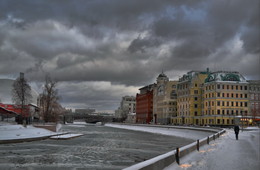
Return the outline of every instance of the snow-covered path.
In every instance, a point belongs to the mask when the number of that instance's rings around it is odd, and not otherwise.
[[[174,163],[168,167],[163,170],[181,170],[185,169],[200,170],[225,170],[223,169],[230,170],[256,170],[260,169],[260,129],[252,131],[246,131],[240,132],[239,136],[239,140],[235,140],[235,135],[233,130],[229,130],[219,138],[209,144],[211,145],[205,145],[201,147],[199,152],[195,151],[180,159],[180,165]]]

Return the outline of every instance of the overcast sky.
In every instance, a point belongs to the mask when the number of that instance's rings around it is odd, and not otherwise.
[[[13,0],[0,0],[0,78],[15,78],[23,71],[28,80],[37,85],[39,90],[46,73],[50,73],[52,77],[59,81],[59,94],[62,98],[61,102],[64,107],[75,108],[95,108],[99,110],[115,110],[119,105],[122,95],[136,95],[140,87],[155,82],[156,77],[164,70],[170,79],[174,80],[191,70],[204,70],[208,67],[213,71],[221,70],[238,71],[249,79],[259,79],[260,45],[259,41],[260,1],[256,0],[149,0],[27,0],[20,1]]]

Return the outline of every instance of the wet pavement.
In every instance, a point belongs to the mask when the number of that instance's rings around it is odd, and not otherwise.
[[[13,144],[4,144],[0,145],[0,169],[35,169],[39,170],[52,169],[103,169],[121,169],[154,157],[190,143],[194,140],[184,138],[134,131],[101,126],[89,125],[67,125],[63,126],[62,130],[69,131],[73,133],[82,133],[84,136],[68,140],[46,140]]]

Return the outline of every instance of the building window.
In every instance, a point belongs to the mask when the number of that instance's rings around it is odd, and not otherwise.
[[[245,98],[247,98],[247,94],[245,94]]]
[[[194,94],[198,94],[198,90],[194,90]]]
[[[194,100],[197,101],[198,99],[198,97],[194,97]]]
[[[222,93],[222,97],[225,97],[224,93]]]
[[[236,98],[238,98],[238,94],[236,94]]]
[[[229,106],[229,102],[227,102],[227,106]]]
[[[222,102],[222,106],[224,106],[225,102],[223,100]]]
[[[198,108],[198,105],[196,104],[193,105],[195,106],[193,107]]]
[[[222,114],[224,115],[225,114],[225,110],[222,110]]]
[[[195,111],[195,116],[197,116],[197,111]]]
[[[226,86],[222,85],[222,89],[225,89],[225,87]]]
[[[227,97],[229,97],[229,93],[227,93]]]
[[[240,98],[243,98],[243,94],[240,94]]]
[[[248,103],[246,101],[244,104],[244,107],[247,107],[248,105]]]
[[[234,88],[234,86],[232,84],[231,87],[232,91]]]
[[[247,86],[244,86],[244,90],[247,90]]]
[[[220,97],[220,93],[217,93],[217,97]]]
[[[236,85],[236,90],[238,90],[238,85]]]
[[[234,106],[234,102],[231,102],[231,106]]]
[[[240,90],[243,90],[243,86],[240,86]]]
[[[217,85],[217,89],[220,89],[220,85],[218,83]]]
[[[234,94],[232,92],[231,95],[232,99],[234,96]]]
[[[229,85],[227,85],[227,89],[229,89]]]
[[[217,101],[217,106],[220,106],[220,101]]]

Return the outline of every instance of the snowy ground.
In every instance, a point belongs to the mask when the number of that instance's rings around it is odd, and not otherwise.
[[[255,170],[260,169],[260,130],[258,129],[252,130],[251,127],[250,131],[246,131],[240,132],[239,136],[239,140],[236,141],[234,131],[229,129],[228,131],[219,138],[214,141],[209,144],[211,145],[205,145],[201,147],[199,152],[195,151],[184,157],[180,161],[180,165],[174,163],[168,167],[163,170],[181,170],[185,169],[190,170],[188,169],[197,170],[222,170],[226,169],[231,170]]]
[[[58,133],[50,131],[45,129],[39,128],[34,127],[30,125],[26,127],[25,127],[21,125],[10,124],[4,123],[0,123],[0,141],[15,140],[26,139],[39,138],[51,136],[61,134],[64,132],[58,132]]]
[[[141,131],[145,132],[154,133],[166,135],[173,136],[181,137],[195,140],[204,138],[213,134],[215,132],[201,131],[197,131],[186,129],[167,128],[160,127],[138,126],[131,125],[113,124],[108,124],[110,123],[104,125],[107,126],[117,128],[126,129],[130,130]]]

